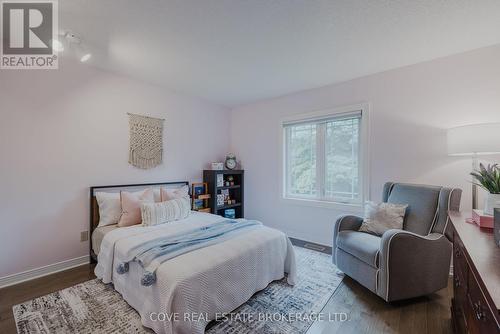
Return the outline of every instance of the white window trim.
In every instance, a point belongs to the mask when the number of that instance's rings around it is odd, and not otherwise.
[[[279,172],[280,178],[280,200],[286,204],[301,205],[326,208],[341,209],[350,213],[359,213],[363,206],[365,201],[369,200],[370,191],[369,187],[370,183],[369,167],[370,159],[369,147],[370,129],[370,103],[360,103],[362,104],[351,105],[290,116],[281,119],[279,124],[280,134],[279,140],[281,153],[280,156]],[[357,111],[361,111],[360,146],[360,184],[362,191],[361,203],[357,204],[321,200],[315,199],[295,198],[286,195],[286,165],[284,160],[286,156],[285,139],[286,132],[283,124],[285,123],[323,117],[334,116]]]

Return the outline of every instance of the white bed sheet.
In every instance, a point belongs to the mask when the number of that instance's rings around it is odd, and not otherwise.
[[[92,248],[95,254],[98,255],[100,250],[100,246],[105,235],[109,232],[119,227],[118,226],[117,224],[113,224],[115,225],[109,225],[95,228],[95,230],[93,231],[91,239],[92,239]]]
[[[95,273],[105,283],[113,283],[115,288],[133,308],[139,312],[143,325],[152,329],[157,333],[193,334],[204,333],[205,326],[218,314],[230,312],[248,300],[254,293],[263,289],[271,282],[282,278],[288,272],[288,282],[293,285],[296,277],[295,258],[293,248],[286,234],[274,229],[263,227],[240,234],[229,240],[181,255],[162,264],[158,269],[156,283],[149,287],[141,286],[140,281],[143,271],[136,262],[129,263],[129,272],[120,276],[113,271],[130,248],[166,231],[177,233],[198,226],[205,226],[223,219],[219,216],[205,213],[193,212],[186,220],[150,227],[134,226],[112,230],[105,235],[101,247]],[[158,316],[166,315],[178,317],[179,321],[155,321]]]

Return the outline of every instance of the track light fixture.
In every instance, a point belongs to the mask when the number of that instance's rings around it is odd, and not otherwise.
[[[78,60],[83,63],[88,61],[91,59],[92,55],[83,43],[82,38],[78,35],[69,31],[59,35],[59,39],[53,39],[52,44],[53,49],[57,52],[63,52],[67,47],[70,51],[74,53]]]

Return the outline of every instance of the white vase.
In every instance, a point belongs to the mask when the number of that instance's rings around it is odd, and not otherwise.
[[[493,194],[489,193],[486,198],[485,200],[484,213],[488,215],[493,215],[494,213],[494,208],[500,208],[500,194]]]

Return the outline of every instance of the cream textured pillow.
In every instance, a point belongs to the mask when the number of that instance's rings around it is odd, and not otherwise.
[[[408,205],[385,203],[378,204],[370,201],[365,203],[365,218],[359,230],[362,232],[366,232],[378,235],[382,235],[386,231],[390,229],[402,229],[406,209]]]
[[[142,224],[145,226],[152,226],[170,222],[187,218],[190,214],[191,210],[190,205],[190,201],[189,197],[183,197],[181,198],[175,199],[158,203],[141,203],[141,208]]]

